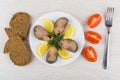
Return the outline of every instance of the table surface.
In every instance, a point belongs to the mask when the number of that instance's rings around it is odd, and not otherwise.
[[[120,51],[119,47],[120,43],[120,25],[119,27],[120,21],[120,0],[74,0],[76,1],[70,0],[0,0],[0,49],[0,80],[27,80],[76,80],[119,80],[120,78]],[[93,45],[87,42],[86,43],[85,45],[90,45],[94,46],[94,47],[97,52],[98,58],[97,62],[91,63],[85,60],[82,55],[78,56],[80,57],[72,63],[65,66],[59,67],[52,67],[42,64],[34,55],[31,63],[27,65],[22,67],[14,65],[9,58],[9,54],[4,54],[3,51],[4,45],[8,38],[4,30],[5,27],[9,27],[9,22],[13,14],[20,11],[23,11],[28,13],[31,15],[32,19],[32,24],[39,17],[43,14],[48,12],[57,11],[61,11],[69,13],[79,20],[78,21],[82,24],[84,30],[91,30],[96,31],[102,35],[102,41],[97,45]],[[114,24],[112,28],[111,29],[110,51],[110,65],[109,69],[105,70],[103,69],[102,65],[103,57],[105,49],[105,39],[107,34],[107,30],[104,24],[104,18],[106,9],[109,5],[115,7]],[[87,18],[92,14],[94,14],[95,13],[99,13],[101,14],[103,18],[101,23],[97,28],[93,29],[91,29],[87,28],[86,23]]]

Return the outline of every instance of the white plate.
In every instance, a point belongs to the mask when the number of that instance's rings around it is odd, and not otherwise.
[[[30,30],[29,37],[29,41],[30,47],[33,53],[42,63],[52,66],[62,66],[68,64],[72,62],[78,58],[83,48],[85,40],[84,39],[84,35],[82,27],[79,22],[79,21],[74,18],[74,17],[67,13],[63,12],[51,12],[43,15],[39,18],[38,19],[32,26]],[[59,18],[61,17],[65,17],[69,20],[69,24],[73,24],[75,27],[76,32],[75,33],[74,37],[72,39],[76,41],[78,45],[78,49],[75,53],[69,52],[73,57],[73,58],[66,60],[64,60],[59,57],[58,58],[56,62],[52,64],[47,63],[46,60],[45,56],[47,55],[45,55],[41,57],[37,55],[37,49],[38,45],[44,42],[45,41],[38,40],[34,35],[34,28],[36,25],[40,25],[44,26],[43,25],[40,21],[42,20],[40,19],[47,18],[48,18],[54,21],[54,22]]]

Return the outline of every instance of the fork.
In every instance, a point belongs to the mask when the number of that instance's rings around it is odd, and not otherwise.
[[[109,67],[109,49],[110,35],[110,28],[112,27],[113,19],[114,8],[113,7],[109,7],[108,6],[106,15],[105,20],[105,24],[107,28],[107,33],[108,33],[107,37],[106,50],[104,55],[103,64],[103,68],[106,69]]]

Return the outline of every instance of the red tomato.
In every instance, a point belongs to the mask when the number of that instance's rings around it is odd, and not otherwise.
[[[97,55],[95,49],[91,46],[87,46],[89,47],[84,48],[82,53],[85,58],[89,61],[91,62],[95,62],[97,59]]]
[[[85,36],[86,40],[94,44],[98,44],[102,38],[102,36],[96,32],[91,31],[87,31],[85,34]]]
[[[99,15],[101,14],[92,14],[94,15],[90,16],[87,22],[87,23],[90,28],[94,28],[98,26],[100,23],[102,19],[103,18]]]

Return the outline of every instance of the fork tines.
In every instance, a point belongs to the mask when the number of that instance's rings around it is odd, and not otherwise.
[[[114,10],[114,8],[112,7],[108,7],[107,9],[106,20],[108,20],[112,21]]]

